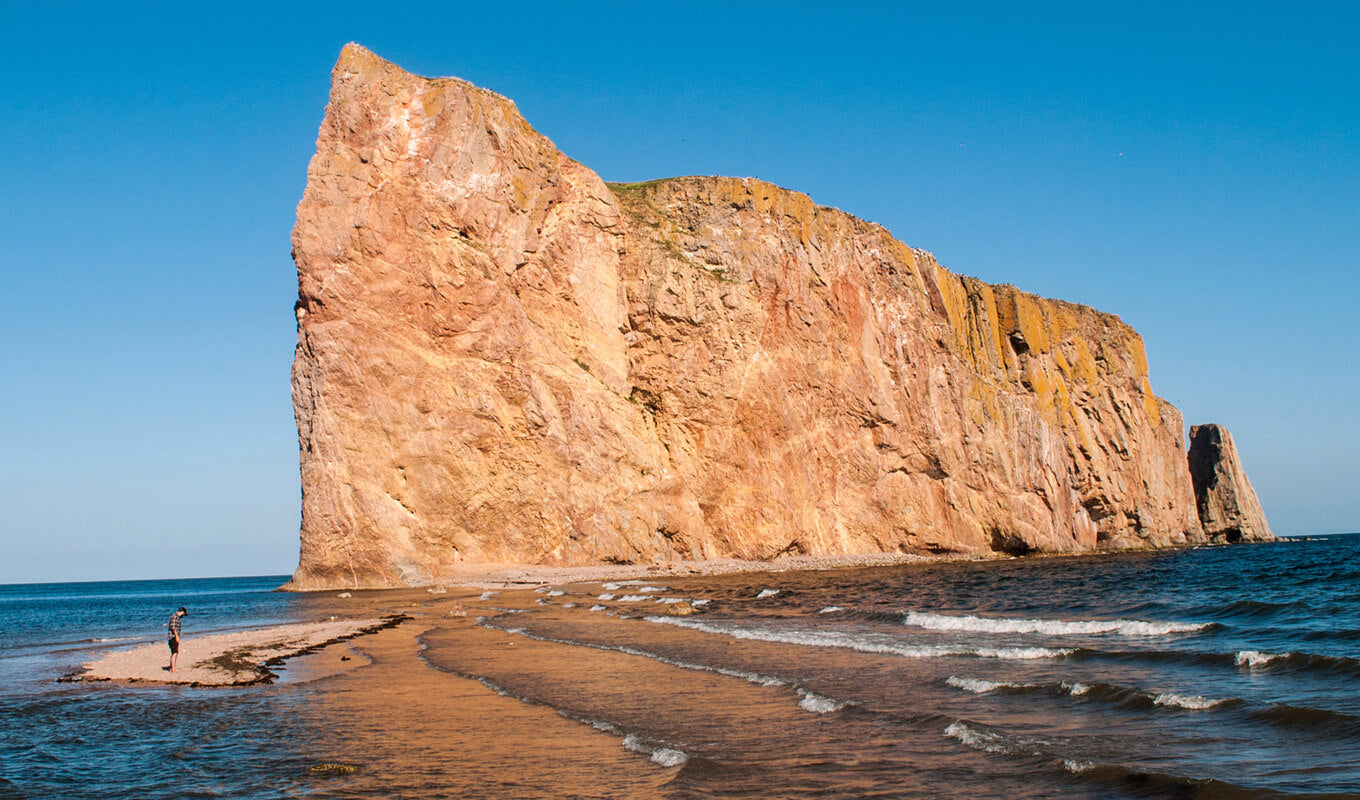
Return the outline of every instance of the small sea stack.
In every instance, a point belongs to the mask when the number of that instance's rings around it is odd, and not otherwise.
[[[1265,515],[1254,490],[1241,465],[1232,436],[1226,428],[1217,424],[1203,424],[1191,427],[1188,457],[1199,516],[1205,532],[1213,540],[1227,543],[1271,541],[1276,538],[1268,526]]]

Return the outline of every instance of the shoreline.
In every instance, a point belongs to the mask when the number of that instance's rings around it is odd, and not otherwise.
[[[724,575],[742,573],[812,572],[905,565],[1070,558],[1183,551],[1211,547],[1237,547],[1271,542],[1244,542],[1235,544],[1205,542],[1177,546],[1062,552],[1040,552],[1017,555],[1000,552],[976,553],[882,553],[785,556],[771,561],[730,558],[639,564],[602,564],[571,566],[555,566],[496,563],[469,564],[447,569],[435,578],[417,584],[394,584],[356,581],[344,585],[297,578],[296,574],[276,590],[304,594],[329,592],[428,589],[459,587],[486,589],[502,589],[550,584],[659,577]],[[1286,541],[1285,536],[1274,541]]]
[[[307,581],[299,582],[296,576],[279,587],[278,591],[309,593],[337,591],[371,591],[455,587],[499,589],[555,583],[584,582],[670,576],[704,576],[764,572],[814,572],[831,570],[961,561],[1006,560],[1007,555],[888,553],[787,556],[774,561],[729,558],[641,564],[603,564],[572,566],[555,566],[491,563],[470,564],[448,569],[435,578],[419,584],[352,583],[344,585]]]
[[[807,573],[898,566],[969,562],[1010,561],[1019,558],[1051,559],[1189,550],[1233,545],[1207,543],[1180,547],[1067,553],[1040,553],[1018,556],[1003,554],[944,554],[902,553],[790,556],[774,561],[727,559],[627,565],[605,564],[566,567],[502,564],[477,564],[444,573],[439,580],[417,585],[320,586],[299,588],[293,580],[275,590],[319,598],[334,591],[336,599],[349,599],[351,591],[362,593],[370,607],[363,612],[347,603],[330,605],[335,615],[325,622],[294,623],[186,637],[180,656],[181,670],[172,674],[167,671],[168,650],[161,640],[124,649],[106,651],[56,680],[65,683],[83,682],[202,687],[236,687],[275,683],[280,677],[273,669],[290,660],[318,653],[327,647],[396,626],[412,618],[413,609],[446,599],[456,601],[447,616],[463,616],[473,596],[465,591],[530,589],[550,585],[679,577],[701,577],[764,573]],[[367,616],[350,618],[342,616],[347,610]]]
[[[390,614],[383,617],[358,619],[332,619],[322,622],[294,623],[183,638],[179,656],[181,668],[172,674],[168,669],[169,650],[163,641],[125,649],[109,651],[82,665],[81,670],[58,677],[58,682],[141,684],[198,687],[236,687],[272,683],[279,677],[270,667],[279,667],[289,659],[317,652],[331,645],[394,627],[409,619],[405,614]]]

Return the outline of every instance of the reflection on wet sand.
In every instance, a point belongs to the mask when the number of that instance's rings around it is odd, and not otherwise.
[[[560,797],[820,796],[829,791],[859,795],[891,790],[896,797],[927,797],[943,787],[929,775],[945,763],[978,762],[972,751],[962,753],[930,726],[902,725],[904,720],[835,716],[844,706],[795,681],[745,671],[744,660],[770,654],[770,645],[695,637],[693,632],[561,606],[561,598],[544,608],[542,595],[520,589],[487,596],[457,594],[410,603],[401,593],[366,593],[361,597],[385,611],[412,615],[402,626],[349,643],[347,652],[372,662],[317,683],[309,715],[319,736],[307,756],[324,769],[308,777],[307,788],[344,796]],[[512,626],[531,618],[565,627],[567,639],[553,640]],[[290,680],[299,681],[341,656],[338,648],[296,668]],[[462,604],[470,617],[447,616]],[[343,773],[335,765],[359,767]]]
[[[409,614],[402,626],[348,644],[372,663],[297,686],[306,728],[317,732],[301,749],[305,765],[327,767],[300,778],[302,792],[339,797],[926,797],[1086,798],[1277,797],[1283,792],[1350,798],[1360,715],[1346,686],[1360,661],[1318,614],[1314,632],[1342,642],[1330,650],[1240,614],[1241,598],[1196,578],[1170,592],[1167,564],[1179,558],[1230,573],[1238,562],[1195,552],[1017,564],[935,565],[810,574],[793,573],[622,579],[481,590],[366,592],[318,599],[317,615]],[[1300,728],[1326,724],[1329,736],[1308,741],[1279,734]],[[1303,604],[1288,593],[1269,613]],[[1296,550],[1276,548],[1267,555],[1298,561]],[[1324,552],[1315,569],[1333,571]]]
[[[317,738],[309,747],[317,765],[355,765],[356,771],[325,770],[314,774],[309,788],[333,796],[396,797],[598,797],[655,798],[674,771],[621,748],[618,738],[564,718],[552,710],[500,695],[480,683],[436,670],[421,658],[420,636],[442,634],[456,642],[472,630],[468,619],[417,618],[398,628],[369,636],[352,646],[372,663],[327,679],[308,714],[317,724]],[[328,654],[338,661],[341,649]]]

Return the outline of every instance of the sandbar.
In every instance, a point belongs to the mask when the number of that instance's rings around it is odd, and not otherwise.
[[[403,621],[402,615],[382,618],[346,619],[292,624],[198,636],[187,635],[182,641],[177,672],[168,671],[169,650],[164,642],[109,652],[84,665],[84,671],[62,678],[67,681],[106,681],[204,686],[239,686],[271,682],[276,676],[269,668],[291,657],[311,652],[331,644],[394,626]]]

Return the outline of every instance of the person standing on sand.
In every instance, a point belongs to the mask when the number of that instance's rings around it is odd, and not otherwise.
[[[173,673],[177,671],[177,661],[181,640],[181,620],[188,613],[186,607],[181,607],[170,616],[168,624],[169,637],[168,644],[170,651],[170,662],[168,670]]]

